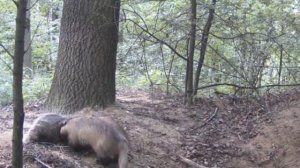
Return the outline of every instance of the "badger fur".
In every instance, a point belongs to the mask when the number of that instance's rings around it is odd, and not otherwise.
[[[51,113],[47,113],[42,115],[36,119],[31,127],[23,139],[23,143],[26,144],[32,142],[42,142],[57,143],[62,142],[62,140],[60,136],[60,130],[61,128],[66,122],[69,118],[58,114]]]
[[[61,129],[60,133],[63,139],[66,139],[70,147],[77,149],[81,147],[89,147],[95,152],[97,156],[97,160],[100,164],[105,165],[118,162],[118,168],[128,168],[128,161],[129,141],[128,137],[126,133],[123,128],[116,123],[111,119],[107,117],[76,117],[67,121],[65,125]]]

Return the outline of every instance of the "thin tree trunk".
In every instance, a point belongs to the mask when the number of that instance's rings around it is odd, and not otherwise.
[[[184,90],[185,88],[184,93],[185,100],[184,98],[184,104],[188,103],[187,102],[187,88],[188,74],[188,67],[187,69],[188,65],[188,58],[187,60],[187,65],[185,71],[186,75],[185,76],[185,84],[184,82],[185,85]],[[190,40],[189,37],[186,41],[186,52],[187,58],[189,55],[189,46]]]
[[[209,34],[212,23],[214,16],[216,0],[212,0],[212,5],[213,5],[209,10],[209,15],[205,26],[203,31],[201,40],[200,57],[198,63],[198,64],[195,76],[194,87],[194,95],[196,95],[198,90],[199,80],[205,56],[207,45]]]
[[[281,81],[282,67],[283,53],[283,47],[281,44],[280,49],[280,60],[279,64],[278,77],[278,85],[282,84],[281,83]]]
[[[105,107],[115,102],[115,81],[116,59],[118,36],[119,0],[65,0],[63,8],[58,55],[53,81],[46,103],[46,108],[51,111],[59,111],[65,113],[71,113],[88,106],[93,107]]]
[[[23,146],[22,141],[23,133],[24,111],[23,105],[22,82],[23,70],[24,50],[25,52],[24,42],[26,23],[26,14],[27,0],[19,0],[17,3],[17,14],[16,21],[15,44],[15,49],[13,63],[14,61],[13,76],[13,103],[14,119],[13,128],[12,151],[12,164],[13,168],[22,168],[23,164]]]
[[[25,35],[24,39],[25,47],[24,64],[23,62],[24,68],[26,68],[24,73],[27,74],[31,78],[33,77],[32,66],[32,55],[31,38],[31,21],[30,16],[31,18],[30,10],[28,10],[26,13],[26,24]],[[28,0],[27,5],[27,9],[31,9],[30,8],[30,0]]]
[[[57,48],[55,48],[57,39],[56,39],[57,37],[53,34],[58,33],[57,29],[58,25],[55,23],[58,18],[59,20],[59,16],[58,14],[59,8],[56,6],[50,6],[50,10],[49,8],[47,27],[50,31],[48,32],[49,42],[50,47],[49,48],[49,52],[48,56],[49,62],[52,62],[56,56],[57,54]],[[52,65],[50,64],[47,65],[47,69],[49,72],[52,67]],[[51,0],[50,3],[53,4],[54,4],[53,0]]]
[[[188,105],[189,106],[193,104],[193,62],[195,46],[196,30],[196,17],[197,7],[196,0],[192,0],[190,1],[191,5],[191,15],[190,19],[191,23],[190,35],[189,50],[188,58],[187,63],[187,73],[186,75],[187,81],[186,88],[187,86],[186,93],[186,102]]]
[[[176,55],[172,54],[171,59],[169,63],[170,65],[168,71],[166,65],[164,64],[167,64],[165,58],[165,56],[163,50],[163,45],[160,45],[160,49],[162,54],[161,53],[162,59],[162,61],[164,73],[167,81],[166,82],[166,88],[167,86],[166,91],[167,95],[171,94],[170,93],[171,80],[170,79],[173,66],[174,58],[175,60],[175,56]],[[176,49],[177,48],[177,44],[178,44],[177,42],[174,48]]]

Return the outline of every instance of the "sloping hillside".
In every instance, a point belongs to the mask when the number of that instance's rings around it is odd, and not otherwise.
[[[118,105],[107,109],[94,111],[88,108],[78,113],[79,115],[110,116],[126,128],[131,140],[130,167],[137,168],[181,168],[189,167],[191,161],[203,167],[236,168],[254,167],[271,168],[300,168],[300,113],[300,93],[298,89],[281,93],[264,95],[260,98],[245,98],[232,96],[196,99],[195,104],[192,108],[186,108],[181,97],[175,96],[169,97],[159,94],[153,95],[140,91],[117,92]],[[50,144],[32,144],[24,146],[24,159],[25,167],[59,167],[87,167],[102,167],[95,164],[95,155],[90,153],[76,153],[66,146]],[[0,129],[1,133],[0,140],[0,168],[9,167],[11,158],[12,108],[8,106],[0,109]],[[29,129],[33,121],[39,114],[44,113],[41,101],[26,105],[26,115],[24,128],[25,132]]]

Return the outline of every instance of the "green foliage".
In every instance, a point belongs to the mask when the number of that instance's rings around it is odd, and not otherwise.
[[[42,98],[45,98],[49,90],[51,83],[53,69],[55,62],[58,43],[59,24],[60,20],[53,16],[56,15],[60,16],[60,12],[62,8],[62,1],[58,0],[51,1],[45,0],[40,0],[31,8],[31,18],[32,52],[33,69],[31,70],[34,75],[32,79],[24,75],[23,88],[23,93],[25,102],[35,100]],[[12,55],[14,50],[14,37],[15,29],[16,7],[13,1],[4,0],[0,0],[0,42]],[[12,102],[12,61],[13,61],[10,55],[1,47],[0,48],[0,105],[6,105]]]
[[[0,73],[0,96],[1,94],[0,99],[0,106],[2,106],[10,104],[12,100],[12,74],[5,71],[2,71],[2,73]]]
[[[15,4],[11,1],[5,0],[0,0],[0,13],[11,13],[11,14],[15,13],[16,8]]]
[[[39,75],[32,79],[24,77],[23,82],[23,93],[24,101],[27,102],[38,100],[44,98],[46,98],[49,91],[51,85],[52,75],[47,74],[49,75]],[[6,105],[11,104],[12,100],[12,74],[10,73],[0,73],[0,101],[0,105],[2,106]]]
[[[27,102],[37,100],[42,98],[46,98],[50,88],[52,79],[52,75],[39,75],[41,76],[36,76],[34,79],[26,78],[23,80],[23,91],[24,101]]]
[[[205,59],[200,78],[200,86],[216,83],[230,83],[245,86],[257,86],[278,83],[278,77],[280,54],[283,50],[283,67],[280,81],[285,84],[300,83],[299,79],[300,73],[299,67],[300,61],[300,7],[296,0],[288,0],[284,1],[278,0],[254,0],[248,1],[238,0],[230,1],[217,1],[216,12],[210,34]],[[120,41],[118,47],[117,69],[116,78],[118,87],[147,88],[152,84],[165,92],[169,85],[173,91],[183,91],[185,86],[185,73],[186,63],[184,59],[187,55],[190,22],[189,20],[190,4],[183,0],[166,1],[124,0],[122,6],[120,29]],[[62,0],[40,0],[31,9],[31,14],[33,69],[34,79],[24,78],[24,96],[26,101],[45,97],[51,84],[51,75],[54,69],[58,47],[59,31],[62,6]],[[0,0],[0,42],[13,54],[15,22],[15,5],[12,1]],[[0,104],[8,104],[11,100],[11,70],[7,67],[12,67],[12,59],[0,46]],[[194,69],[196,69],[199,57],[201,35],[208,16],[208,10],[211,6],[211,0],[198,0],[196,49],[195,54]],[[208,93],[218,92],[233,93],[233,88],[226,86],[220,86],[210,89]]]
[[[266,84],[275,84],[278,82],[279,56],[279,49],[281,45],[284,51],[283,66],[282,74],[285,74],[285,83],[299,83],[299,68],[288,68],[299,66],[299,12],[300,6],[295,0],[289,0],[285,2],[277,0],[273,1],[266,0],[262,1],[253,0],[249,1],[236,0],[234,1],[217,1],[216,12],[209,38],[209,46],[206,53],[205,64],[201,71],[200,85],[203,86],[213,83],[230,83],[243,86],[258,86]],[[131,70],[136,72],[132,79],[126,81],[134,81],[140,87],[144,86],[148,87],[150,83],[157,84],[161,87],[168,81],[166,73],[171,66],[170,61],[174,54],[170,48],[156,38],[158,38],[173,48],[185,58],[187,53],[187,46],[186,42],[189,36],[189,4],[184,1],[179,0],[173,1],[137,1],[133,3],[127,3],[123,4],[128,21],[121,24],[123,32],[123,41],[119,46],[119,57],[124,64],[119,65],[118,70],[125,74]],[[195,69],[199,55],[200,43],[200,35],[206,22],[208,10],[212,0],[198,0],[198,8],[197,33],[195,57]],[[172,67],[170,75],[170,82],[182,89],[184,88],[185,69],[186,63],[176,55]],[[216,90],[223,92],[234,92],[232,88],[227,86],[219,86]],[[131,77],[125,75],[127,79]],[[161,59],[164,54],[164,60]]]

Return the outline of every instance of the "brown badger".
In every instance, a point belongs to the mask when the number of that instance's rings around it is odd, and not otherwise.
[[[93,149],[97,156],[97,161],[104,165],[118,162],[118,168],[128,168],[128,161],[129,141],[128,137],[126,133],[123,128],[109,118],[105,117],[76,117],[67,121],[66,125],[62,127],[60,132],[62,137],[67,139],[69,145],[75,149],[83,147],[89,147]]]
[[[55,143],[62,142],[62,140],[60,137],[60,131],[61,127],[65,124],[68,119],[68,117],[62,116],[58,114],[48,113],[49,114],[44,114],[37,118],[27,133],[24,137],[23,142],[25,144],[31,142],[46,142]]]

